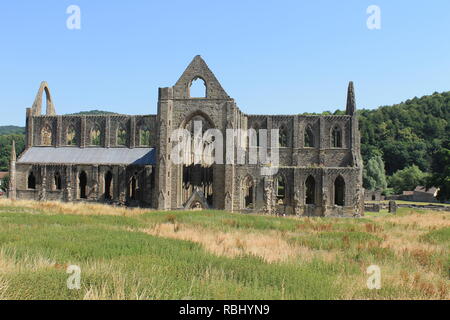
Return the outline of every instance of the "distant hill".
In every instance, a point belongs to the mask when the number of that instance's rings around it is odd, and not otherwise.
[[[386,172],[389,175],[408,166],[416,165],[423,171],[429,171],[431,166],[431,156],[444,142],[450,140],[450,92],[443,92],[417,98],[410,99],[397,105],[380,107],[373,110],[359,110],[361,137],[362,155],[365,161],[371,158],[374,154],[381,153],[385,162]]]
[[[25,127],[15,126],[0,126],[0,135],[17,134],[25,134]]]

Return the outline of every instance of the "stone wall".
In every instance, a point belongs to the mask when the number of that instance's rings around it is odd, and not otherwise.
[[[28,147],[35,146],[51,146],[58,147],[62,146],[85,147],[94,146],[91,142],[91,132],[98,129],[100,133],[100,140],[99,147],[126,147],[130,148],[139,147],[155,147],[157,144],[157,119],[156,115],[140,116],[118,115],[84,115],[48,116],[33,116],[28,119],[29,126],[31,132],[27,132],[32,138]],[[125,134],[125,144],[118,144],[118,129],[124,130]],[[45,144],[45,134],[48,127],[51,131],[51,144]],[[148,141],[141,141],[141,130],[150,132]],[[74,138],[75,144],[68,144],[68,138],[72,129],[75,134]]]

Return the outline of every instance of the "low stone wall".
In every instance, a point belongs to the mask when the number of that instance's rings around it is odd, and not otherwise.
[[[368,212],[380,212],[381,208],[382,208],[382,204],[376,203],[365,203],[364,208],[365,211]]]
[[[402,208],[421,209],[425,209],[439,211],[450,211],[450,206],[443,205],[437,204],[411,204],[397,203],[397,207]],[[365,211],[370,212],[378,212],[381,210],[388,210],[389,208],[389,204],[387,203],[365,203],[364,208],[365,206]]]
[[[441,211],[449,211],[450,213],[450,206],[440,205],[431,205],[433,204],[427,205],[408,204],[398,204],[398,207],[410,208],[421,209],[425,209]]]

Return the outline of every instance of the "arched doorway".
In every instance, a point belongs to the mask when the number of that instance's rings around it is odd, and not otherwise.
[[[200,134],[204,137],[207,130],[214,128],[214,126],[210,118],[202,112],[198,111],[189,116],[181,127],[190,132],[191,138],[191,144],[185,158],[185,162],[181,169],[181,185],[182,191],[181,198],[183,205],[188,201],[195,190],[201,191],[206,199],[208,206],[213,207],[213,192],[214,170],[211,161],[206,161],[205,152],[207,146],[207,142],[203,140],[203,145],[194,140],[198,139]],[[201,128],[201,132],[197,130]],[[202,150],[197,149],[202,147]],[[200,159],[199,154],[202,155]]]
[[[87,197],[87,176],[85,172],[86,171],[82,171],[79,176],[79,198],[82,199],[86,199]]]
[[[315,181],[314,177],[310,175],[307,179],[305,183],[305,192],[306,196],[305,203],[308,205],[314,205],[315,203]]]
[[[254,202],[254,182],[252,178],[253,177],[247,176],[243,181],[242,189],[243,193],[243,208],[246,209],[253,209],[255,205]]]
[[[335,181],[334,185],[335,193],[335,197],[334,201],[335,205],[340,206],[344,206],[345,204],[345,182],[342,176],[338,176]]]
[[[57,190],[61,190],[62,188],[62,181],[61,176],[59,172],[56,172],[54,178],[54,189]]]
[[[138,200],[139,198],[139,177],[137,172],[135,172],[130,181],[129,186],[129,196],[130,200]]]
[[[27,183],[28,190],[29,189],[36,189],[36,179],[33,172],[31,171],[28,176]]]
[[[113,198],[112,189],[113,191],[112,186],[113,176],[111,172],[112,171],[108,171],[105,176],[105,198],[106,200],[110,200]]]

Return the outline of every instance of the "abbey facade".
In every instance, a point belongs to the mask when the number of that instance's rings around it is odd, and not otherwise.
[[[351,82],[348,88],[346,114],[321,116],[305,115],[250,115],[243,113],[223,88],[201,57],[196,56],[173,87],[159,88],[157,115],[56,115],[50,92],[46,82],[42,83],[32,107],[26,110],[26,150],[17,159],[14,151],[11,157],[9,198],[16,199],[75,201],[88,201],[155,208],[160,210],[201,208],[220,209],[237,212],[262,212],[270,214],[321,216],[359,216],[363,214],[362,162],[360,152],[360,140],[353,86]],[[182,128],[190,131],[194,122],[200,122],[203,129],[215,128],[225,133],[228,129],[253,129],[257,132],[267,130],[268,155],[277,147],[279,159],[274,169],[273,164],[230,161],[223,163],[174,163],[171,159],[172,148],[179,142],[171,136],[174,130]],[[259,135],[254,144],[237,138],[236,148],[249,152],[261,148]],[[205,83],[205,97],[193,98],[190,94],[191,83],[197,80]],[[275,144],[270,136],[273,129],[278,129],[278,140]],[[46,97],[46,114],[42,115],[42,97]],[[274,175],[264,173],[263,166],[270,166]],[[224,157],[231,157],[223,146]]]

